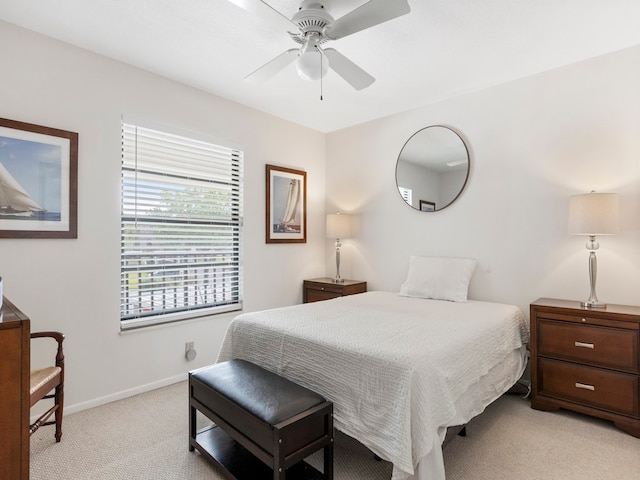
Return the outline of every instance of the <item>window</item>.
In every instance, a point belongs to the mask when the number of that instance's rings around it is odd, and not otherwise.
[[[398,187],[398,189],[402,197],[405,201],[407,203],[412,206],[412,190],[408,188],[402,187]]]
[[[123,123],[122,132],[121,239],[121,326],[123,330],[240,309],[242,305],[242,271],[241,267],[243,156],[241,151],[196,140]]]

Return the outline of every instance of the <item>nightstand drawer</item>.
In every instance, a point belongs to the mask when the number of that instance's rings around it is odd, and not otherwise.
[[[367,283],[363,281],[348,280],[344,280],[339,283],[335,283],[333,279],[324,277],[316,279],[304,280],[303,285],[303,302],[306,303],[326,300],[353,294],[363,293],[367,291]]]
[[[343,284],[326,282],[324,283],[316,281],[304,280],[304,287],[310,290],[320,291],[321,292],[332,293],[336,296],[341,296],[345,289],[345,285]]]
[[[638,402],[639,382],[637,376],[620,373],[548,359],[539,359],[539,393],[545,395],[631,416],[638,416]]]
[[[321,301],[341,297],[342,295],[341,293],[330,290],[318,290],[309,288],[305,291],[306,295],[305,302],[309,303],[312,302]]]
[[[638,373],[639,366],[638,355],[638,332],[634,330],[629,330],[578,324],[540,319],[538,323],[538,354],[545,356],[625,371],[632,373]]]

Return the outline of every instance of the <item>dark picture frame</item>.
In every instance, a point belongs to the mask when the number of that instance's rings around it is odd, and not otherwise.
[[[419,207],[420,211],[427,212],[431,212],[435,211],[436,203],[434,202],[422,200],[419,200]]]
[[[266,164],[266,243],[306,243],[307,229],[307,212],[306,208],[307,198],[306,172],[304,171]]]
[[[77,238],[77,205],[78,133],[4,118],[0,118],[0,238]]]

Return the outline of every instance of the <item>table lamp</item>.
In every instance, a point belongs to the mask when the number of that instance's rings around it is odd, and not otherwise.
[[[606,304],[598,300],[596,293],[597,261],[595,251],[599,248],[599,244],[596,240],[596,235],[609,235],[618,233],[619,213],[619,202],[618,195],[613,193],[597,193],[593,191],[588,194],[575,195],[570,197],[569,214],[569,233],[575,235],[589,235],[586,247],[589,252],[589,263],[590,295],[587,301],[581,302],[582,306],[589,308],[606,308]]]
[[[326,238],[335,238],[336,256],[336,275],[334,279],[334,283],[343,283],[344,281],[340,276],[340,248],[341,246],[340,239],[349,238],[351,234],[351,224],[350,217],[351,216],[339,213],[327,215],[326,222]]]

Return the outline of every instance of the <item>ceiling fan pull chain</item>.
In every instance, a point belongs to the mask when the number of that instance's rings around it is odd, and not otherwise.
[[[321,54],[320,59],[320,69],[321,73],[320,80],[320,100],[323,101],[323,84],[322,65],[323,57]]]

